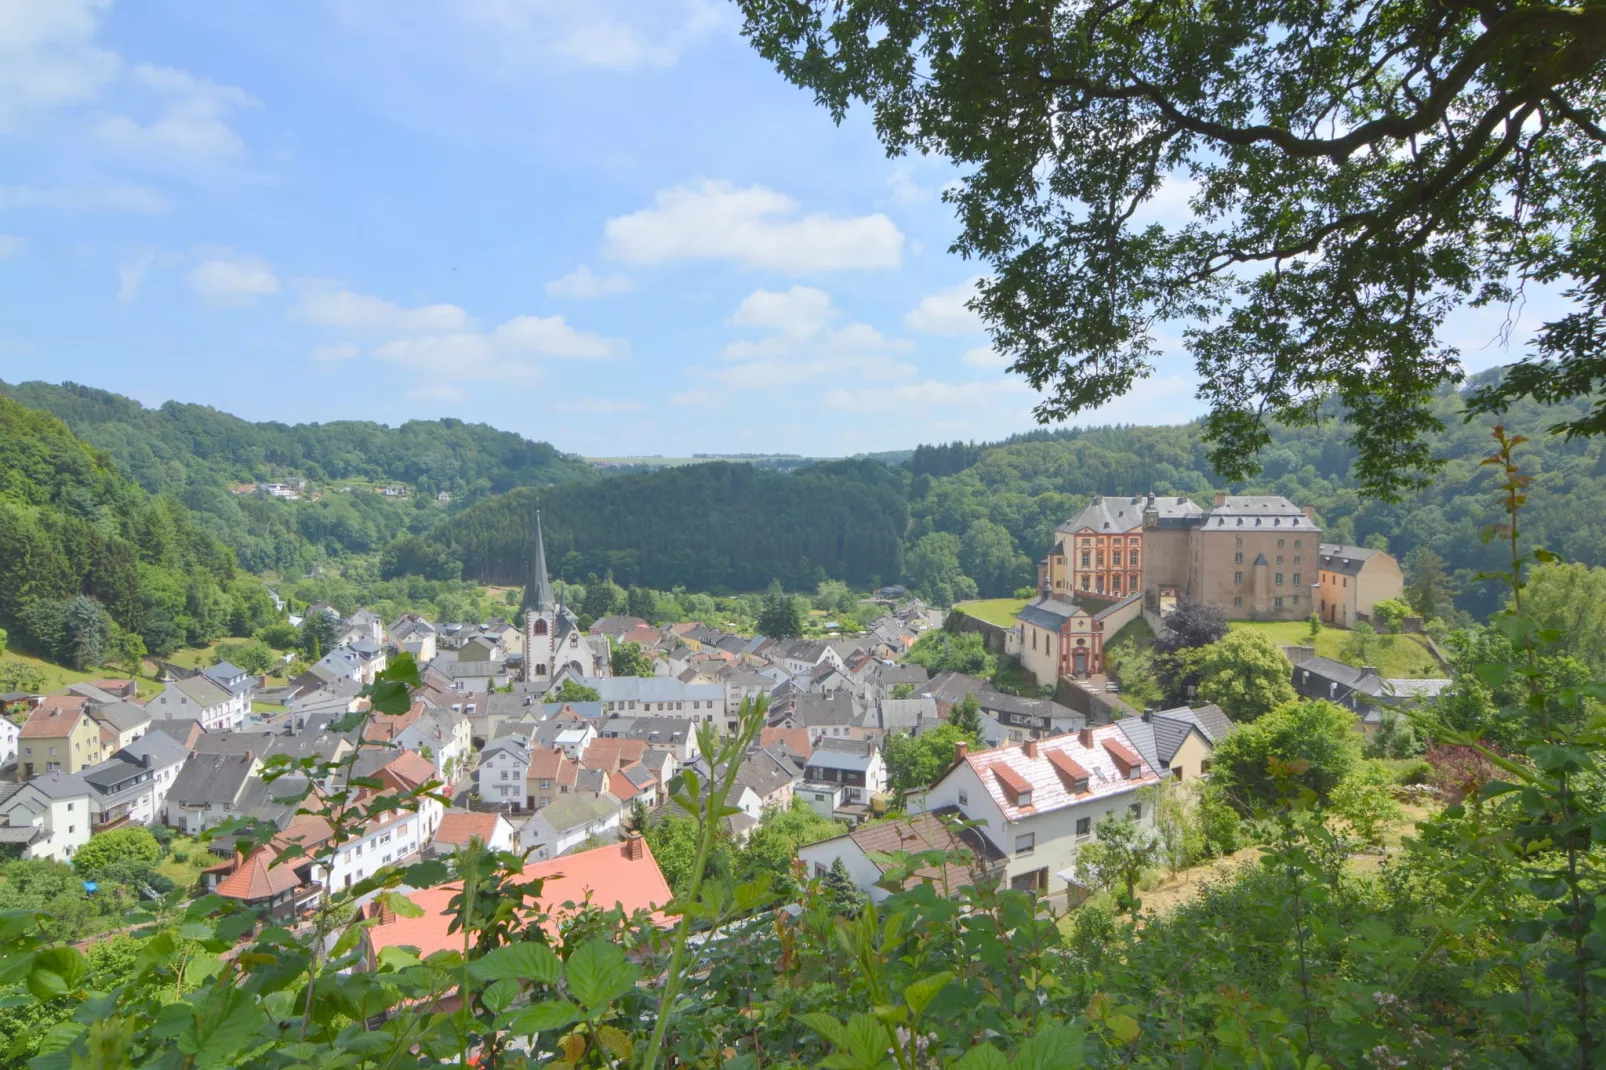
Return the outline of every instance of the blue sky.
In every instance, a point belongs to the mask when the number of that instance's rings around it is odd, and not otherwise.
[[[484,421],[585,454],[769,451],[835,455],[955,438],[993,438],[1029,428],[1034,393],[1005,372],[964,302],[978,268],[947,252],[957,225],[938,197],[954,173],[938,160],[886,159],[862,113],[837,128],[807,94],[785,83],[741,40],[733,7],[716,0],[179,0],[0,0],[0,378],[84,381],[145,401],[192,400],[257,420],[400,419],[451,416]],[[1198,412],[1186,361],[1169,359],[1146,384],[1085,422],[1179,422]],[[1458,319],[1472,368],[1510,356],[1485,347],[1502,313]]]

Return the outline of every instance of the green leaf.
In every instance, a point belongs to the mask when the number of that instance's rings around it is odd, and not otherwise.
[[[990,1044],[983,1044],[972,1048],[950,1066],[950,1070],[1007,1070],[1008,1062],[1004,1056]]]
[[[1067,1070],[1085,1065],[1083,1054],[1083,1039],[1080,1032],[1061,1026],[1055,1026],[1045,1029],[1023,1043],[1016,1053],[1011,1066],[1017,1070]]]
[[[905,1001],[912,1013],[918,1017],[952,978],[952,972],[944,971],[908,985],[904,990]]]
[[[239,989],[223,989],[221,994],[196,1006],[190,1025],[179,1033],[176,1043],[180,1051],[192,1056],[196,1067],[233,1067],[239,1065],[237,1056],[256,1036],[264,1020],[264,1014],[255,1003],[253,996]]]
[[[888,1034],[886,1028],[871,1015],[863,1013],[855,1013],[850,1017],[847,1027],[849,1050],[863,1065],[873,1066],[881,1063],[888,1045]]]
[[[87,964],[82,954],[72,947],[52,947],[39,950],[34,954],[26,983],[29,991],[42,1000],[48,1000],[65,994],[77,987],[87,971]]]
[[[1505,684],[1510,677],[1510,666],[1504,663],[1496,662],[1478,663],[1474,668],[1474,672],[1482,682],[1492,688],[1497,688]]]
[[[476,979],[489,981],[503,979],[524,980],[546,984],[555,984],[563,974],[562,961],[544,944],[525,941],[498,947],[470,963],[469,971]]]
[[[514,1033],[523,1035],[560,1030],[580,1019],[580,1008],[568,1000],[552,1000],[533,1005],[512,1018],[507,1027]]]
[[[482,1002],[494,1013],[498,1014],[505,1010],[520,993],[520,983],[512,978],[503,978],[488,985],[481,995]]]
[[[372,711],[396,715],[405,714],[411,706],[411,697],[407,684],[394,680],[385,680],[374,683],[370,698]]]
[[[822,1012],[810,1012],[799,1016],[799,1020],[817,1032],[836,1048],[847,1050],[849,1046],[847,1027],[829,1014]]]
[[[634,987],[640,971],[628,962],[624,951],[605,938],[599,937],[586,942],[572,954],[566,966],[569,991],[589,1010],[595,1012],[610,1002],[630,992]]]
[[[1137,1021],[1128,1015],[1118,1014],[1112,1014],[1107,1019],[1105,1023],[1117,1040],[1123,1043],[1129,1043],[1137,1038],[1141,1031]]]

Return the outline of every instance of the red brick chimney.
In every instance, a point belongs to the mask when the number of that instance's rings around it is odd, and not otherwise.
[[[1090,749],[1093,747],[1093,732],[1091,728],[1084,728],[1078,731],[1078,741],[1082,747]]]
[[[378,924],[383,925],[395,923],[397,919],[397,915],[389,903],[388,896],[381,896],[376,900]]]
[[[968,743],[961,741],[955,743],[955,761],[963,761],[966,757],[968,753]]]
[[[1037,741],[1034,739],[1028,739],[1023,744],[1023,751],[1026,757],[1034,760],[1039,757],[1039,750]]]
[[[624,840],[624,853],[626,858],[631,861],[641,861],[645,856],[644,841],[642,836],[638,833],[631,833]]]
[[[1225,505],[1228,497],[1227,492],[1216,492],[1214,496],[1214,504],[1219,507]]]

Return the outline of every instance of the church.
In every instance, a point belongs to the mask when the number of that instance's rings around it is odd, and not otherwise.
[[[575,613],[555,599],[547,566],[539,511],[536,518],[533,572],[527,589],[524,628],[524,679],[528,682],[546,681],[567,666],[582,675],[589,677],[610,675],[610,650],[607,636],[588,636],[582,630]]]

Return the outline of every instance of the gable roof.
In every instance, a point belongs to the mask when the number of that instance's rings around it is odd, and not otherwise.
[[[1337,543],[1318,543],[1318,553],[1320,557],[1319,567],[1324,570],[1338,572],[1348,575],[1356,575],[1363,569],[1370,559],[1382,551],[1359,546]]]
[[[501,814],[493,812],[486,813],[460,810],[447,810],[442,816],[434,837],[435,844],[467,845],[471,838],[478,838],[482,843],[490,845],[499,823],[505,824],[506,820]]]
[[[205,676],[199,675],[173,681],[169,685],[205,708],[228,702],[231,696],[227,690]]]
[[[964,818],[957,808],[948,807],[902,819],[863,826],[846,835],[868,855],[900,852],[917,853],[938,850],[961,856],[937,866],[925,865],[913,873],[902,883],[905,890],[927,882],[954,890],[972,884],[972,873],[963,859],[966,855],[971,862],[990,869],[1006,859],[976,828],[954,829],[947,824],[948,820]],[[885,874],[889,866],[871,857],[872,863]]]
[[[64,705],[42,705],[32,711],[20,731],[19,738],[25,739],[44,738],[60,738],[69,736],[88,715],[83,705],[84,701],[81,696],[70,696],[77,699],[76,703]]]
[[[1012,821],[1102,797],[1119,794],[1157,783],[1159,778],[1154,769],[1123,745],[1124,734],[1117,723],[1072,734],[1027,743],[1023,746],[1008,745],[996,749],[968,753],[956,766],[967,765],[1007,820]],[[1087,792],[1074,793],[1052,756],[1057,753],[1088,773]],[[1115,756],[1121,751],[1138,761],[1139,776],[1131,779],[1120,770]],[[1024,783],[1031,792],[1031,803],[1024,807],[1016,805],[1018,783]],[[1093,746],[1083,746],[1084,735]],[[1005,783],[1015,790],[1005,791]]]
[[[602,821],[619,812],[619,800],[608,794],[572,793],[561,797],[537,812],[537,817],[541,817],[557,832],[561,833],[598,821]]]
[[[1170,521],[1169,527],[1201,515],[1202,510],[1188,498],[1181,496],[1150,496],[1103,496],[1094,498],[1088,505],[1058,526],[1055,531],[1062,534],[1072,534],[1089,529],[1100,534],[1117,534],[1141,530],[1146,510],[1155,512],[1162,522]]]
[[[252,754],[203,753],[194,755],[185,764],[169,790],[168,798],[183,805],[228,805],[233,803],[257,761]]]

